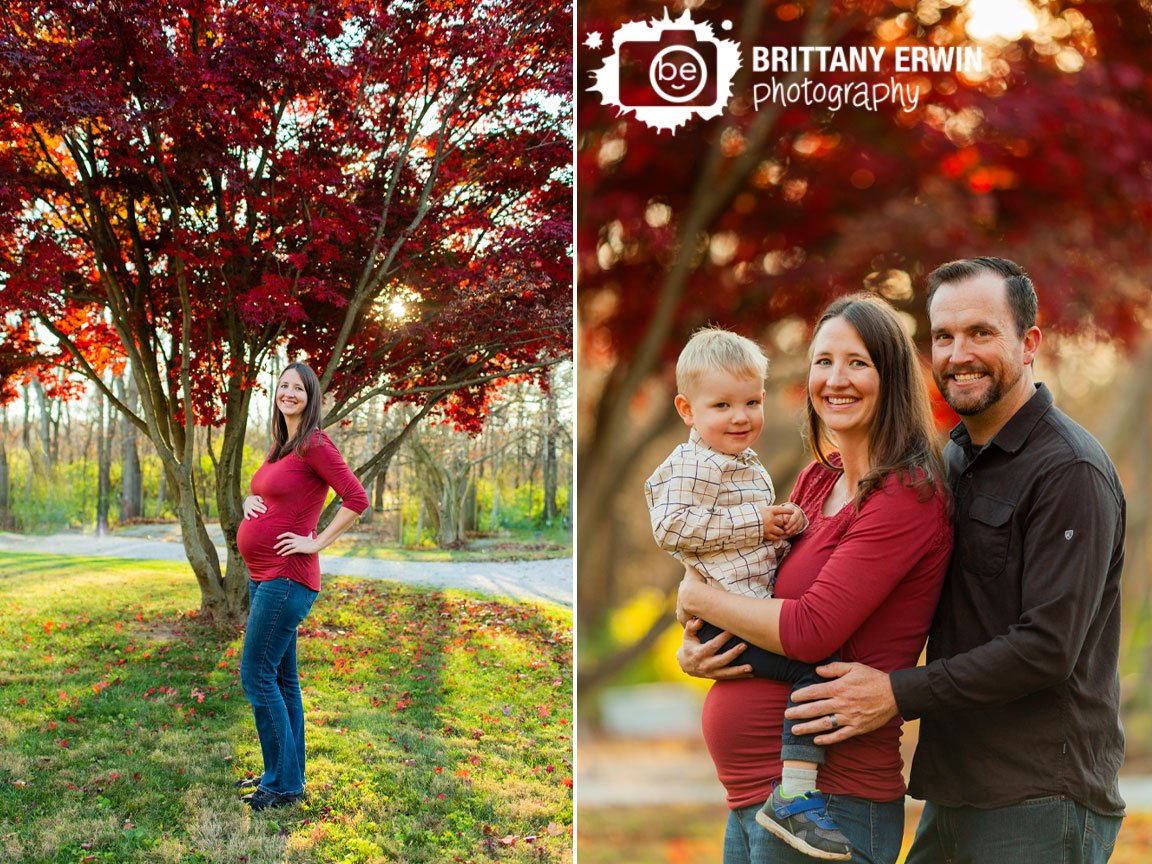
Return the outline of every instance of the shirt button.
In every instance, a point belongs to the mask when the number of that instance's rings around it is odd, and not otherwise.
[[[965,475],[966,478],[970,479],[974,476],[973,472],[967,472]]]

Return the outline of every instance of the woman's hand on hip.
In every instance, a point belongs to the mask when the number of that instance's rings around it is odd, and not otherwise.
[[[320,552],[321,546],[312,535],[297,535],[288,531],[277,536],[277,542],[274,548],[277,553],[282,556],[294,554],[314,554]]]
[[[694,617],[688,621],[685,627],[682,644],[677,653],[677,659],[683,671],[691,676],[716,680],[744,678],[752,677],[750,665],[728,666],[746,650],[746,644],[742,643],[723,653],[717,653],[731,637],[730,633],[723,631],[707,642],[701,642],[698,636],[698,632],[704,622]]]
[[[257,495],[250,495],[242,502],[242,507],[245,519],[255,519],[260,514],[267,512],[267,506],[265,505],[262,497]]]

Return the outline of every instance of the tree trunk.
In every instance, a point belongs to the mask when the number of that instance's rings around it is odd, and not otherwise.
[[[393,495],[393,502],[397,514],[396,521],[396,533],[397,543],[402,547],[404,544],[404,535],[407,517],[406,516],[406,507],[402,496],[401,477],[402,472],[396,471]]]
[[[30,385],[23,385],[23,403],[24,413],[22,433],[22,443],[29,457],[29,467],[25,479],[25,497],[30,499],[33,492],[34,477],[45,477],[44,458],[38,446],[33,444],[31,418],[32,389]]]
[[[437,538],[437,545],[442,548],[457,548],[463,544],[465,536],[466,510],[469,491],[471,487],[470,476],[467,463],[463,465],[457,462],[444,472],[440,487],[439,506],[439,528]]]
[[[61,400],[58,406],[58,411],[55,426],[57,439],[54,445],[57,463],[72,465],[75,460],[75,445],[72,413],[68,402]],[[60,439],[61,430],[63,434],[63,448]]]
[[[60,465],[59,455],[60,451],[60,427],[64,404],[64,400],[54,400],[49,403],[45,416],[46,421],[49,427],[49,444],[50,448],[49,465]]]
[[[158,490],[155,517],[158,519],[162,518],[166,494],[167,472],[162,469],[158,481]]]
[[[225,425],[219,459],[215,466],[216,502],[226,550],[226,567],[223,578],[223,595],[228,616],[234,621],[240,621],[247,615],[249,570],[240,554],[236,538],[243,516],[242,474],[245,437],[252,390],[244,385],[238,376],[230,380],[227,397],[226,416],[235,419]]]
[[[466,539],[468,531],[474,532],[478,530],[478,503],[477,484],[470,481],[468,490],[462,510],[463,524],[461,530],[461,540]]]
[[[109,529],[111,454],[111,423],[104,395],[98,392],[96,396],[97,418],[97,464],[96,535],[100,537],[107,536]]]
[[[45,388],[38,378],[32,378],[32,385],[39,400],[41,408],[41,422],[40,426],[41,450],[43,456],[45,475],[49,475],[53,464],[52,459],[51,432],[51,406]]]
[[[553,387],[549,386],[545,396],[545,415],[543,473],[543,517],[545,525],[552,526],[558,514],[557,498],[558,484],[557,439],[559,426],[557,401]]]
[[[387,483],[387,472],[379,472],[376,477],[374,491],[373,510],[378,513],[383,513],[384,507],[385,492]]]
[[[10,502],[10,470],[6,446],[9,433],[9,421],[6,407],[0,406],[0,530],[8,530],[12,527],[11,523]]]
[[[191,466],[183,466],[184,470],[172,488],[177,491],[177,513],[181,526],[183,543],[187,557],[199,585],[201,596],[201,613],[206,619],[215,623],[236,623],[238,615],[229,607],[220,567],[219,556],[207,532],[195,495],[195,486]]]
[[[119,422],[122,462],[121,485],[119,500],[119,519],[121,524],[143,516],[143,479],[138,449],[138,429],[122,415]],[[136,410],[138,396],[134,379],[129,378],[127,386],[125,384],[125,374],[117,377],[114,382],[117,396],[132,410]]]
[[[500,464],[499,462],[493,467],[493,491],[492,508],[490,522],[490,533],[494,533],[498,530],[499,524],[499,515],[501,499]]]
[[[450,484],[446,483],[441,486],[438,505],[439,523],[436,543],[439,548],[444,549],[453,547],[457,540],[456,531],[458,523],[455,504],[456,498]]]

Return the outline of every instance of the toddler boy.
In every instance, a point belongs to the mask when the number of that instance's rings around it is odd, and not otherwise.
[[[653,533],[659,546],[703,573],[713,585],[744,596],[763,598],[772,597],[777,565],[789,547],[786,539],[803,531],[808,521],[798,506],[790,502],[775,507],[772,481],[751,447],[762,432],[764,388],[768,360],[753,341],[720,328],[706,328],[696,332],[684,348],[677,363],[676,409],[690,430],[688,442],[679,445],[648,479],[645,490]],[[792,721],[785,719],[782,750],[783,778],[757,820],[784,841],[806,854],[826,860],[850,860],[852,847],[827,813],[825,797],[816,789],[818,766],[824,762],[824,752],[806,736],[792,736]],[[816,665],[795,661],[750,644],[735,664],[751,664],[755,676],[793,683],[793,690],[823,680],[815,671]],[[721,629],[705,622],[698,634],[702,642],[714,637]],[[722,650],[727,650],[743,640],[732,639]]]

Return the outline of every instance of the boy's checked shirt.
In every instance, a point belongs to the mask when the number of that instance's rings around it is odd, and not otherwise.
[[[653,534],[658,545],[683,563],[690,564],[730,592],[753,597],[771,597],[776,567],[788,548],[787,541],[765,542],[760,507],[773,504],[775,495],[771,479],[751,447],[733,457],[707,448],[694,427],[687,442],[676,447],[646,482],[645,489]]]

